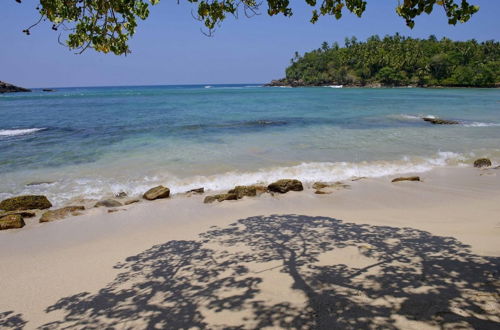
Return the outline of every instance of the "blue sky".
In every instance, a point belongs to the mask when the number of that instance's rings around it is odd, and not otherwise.
[[[282,77],[294,51],[304,52],[319,47],[323,41],[343,43],[345,37],[355,36],[362,40],[373,34],[385,35],[395,33],[415,37],[426,37],[432,33],[439,38],[445,36],[455,40],[465,40],[473,38],[479,40],[500,39],[499,0],[469,0],[482,8],[468,23],[449,26],[441,9],[418,18],[414,30],[407,28],[404,21],[393,12],[398,1],[368,0],[367,10],[361,19],[347,12],[341,20],[323,16],[317,24],[309,23],[311,8],[302,0],[292,0],[295,15],[290,18],[262,15],[253,18],[227,19],[212,38],[200,33],[201,23],[191,17],[192,5],[182,2],[178,6],[174,0],[164,0],[158,5],[152,8],[150,18],[141,23],[131,43],[132,54],[125,56],[99,54],[91,50],[81,55],[77,55],[57,43],[58,33],[51,30],[47,23],[33,29],[30,37],[20,32],[37,20],[34,1],[24,1],[21,5],[13,0],[3,0],[0,16],[0,80],[28,87],[182,84],[259,83]]]

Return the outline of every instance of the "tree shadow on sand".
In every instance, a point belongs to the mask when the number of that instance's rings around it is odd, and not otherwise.
[[[498,276],[500,268],[499,258],[477,256],[470,252],[469,247],[450,237],[439,237],[417,229],[362,225],[344,222],[332,218],[295,215],[274,215],[246,218],[224,228],[215,228],[201,235],[197,241],[170,241],[147,250],[116,266],[122,271],[114,280],[95,294],[85,292],[61,299],[45,311],[63,311],[65,318],[42,326],[47,329],[72,328],[108,329],[112,328],[183,329],[191,328],[240,329],[271,327],[305,329],[394,329],[410,324],[416,328],[426,325],[447,328],[499,329],[500,325]],[[288,294],[301,297],[301,301],[286,298]],[[273,281],[277,277],[288,279],[280,284]],[[275,288],[266,285],[266,281],[272,282]]]

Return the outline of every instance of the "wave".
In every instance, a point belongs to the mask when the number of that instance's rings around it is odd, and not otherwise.
[[[465,127],[493,127],[500,126],[500,124],[498,123],[493,123],[475,122],[472,122],[468,123],[463,123],[462,125]]]
[[[433,115],[417,115],[403,114],[400,114],[396,115],[389,115],[390,118],[393,118],[397,120],[410,121],[417,121],[422,120],[425,118],[435,119],[440,117],[438,117]],[[480,122],[470,121],[458,120],[460,126],[467,127],[496,127],[500,126],[500,123],[494,123]]]
[[[244,172],[240,171],[234,171],[206,176],[202,175],[180,178],[170,173],[163,172],[152,176],[123,177],[119,178],[101,177],[87,177],[59,180],[49,185],[42,185],[24,186],[17,194],[44,194],[58,206],[66,204],[77,198],[99,199],[112,196],[122,191],[126,192],[130,196],[139,196],[153,186],[161,184],[167,186],[171,189],[172,194],[182,193],[195,188],[204,187],[207,192],[228,190],[237,185],[268,184],[279,179],[288,178],[299,179],[307,186],[317,181],[344,181],[359,177],[368,177],[372,178],[426,172],[436,167],[447,166],[463,166],[469,158],[461,154],[450,152],[440,152],[431,158],[413,157],[404,157],[400,160],[390,161],[336,162],[309,162],[291,166],[283,166]],[[11,195],[0,193],[0,197],[4,198],[11,197]]]
[[[12,136],[16,136],[30,134],[47,129],[45,128],[30,128],[28,129],[0,129],[0,136],[8,136],[6,137]]]

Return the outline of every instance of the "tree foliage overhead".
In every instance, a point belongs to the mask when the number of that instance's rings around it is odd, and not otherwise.
[[[475,87],[491,87],[500,82],[500,43],[493,41],[479,42],[475,40],[463,41],[455,41],[445,38],[438,40],[435,36],[431,36],[427,39],[414,39],[397,35],[381,38],[376,35],[368,38],[366,42],[360,42],[355,38],[346,38],[344,48],[335,43],[330,47],[325,41],[319,49],[308,52],[301,56],[296,52],[291,64],[286,70],[286,78],[274,83],[295,86],[328,85],[339,84],[357,86],[373,85],[398,86],[412,85],[419,86],[452,86]]]
[[[128,41],[134,34],[139,21],[148,18],[150,5],[156,5],[161,0],[39,0],[38,10],[40,14],[40,21],[23,31],[29,34],[32,27],[45,20],[53,23],[52,29],[67,32],[65,44],[71,49],[83,51],[89,47],[104,53],[112,52],[117,55],[129,53]],[[229,16],[237,16],[241,11],[248,16],[259,14],[262,8],[267,5],[267,14],[271,16],[280,14],[286,16],[293,16],[293,10],[290,0],[183,0],[195,5],[195,17],[203,23],[210,33]],[[473,5],[469,4],[469,0],[399,0],[395,12],[404,19],[409,27],[414,27],[414,18],[423,13],[430,14],[436,6],[444,9],[448,19],[448,23],[466,22],[479,8]],[[312,9],[311,23],[315,23],[321,16],[332,16],[339,19],[346,10],[360,17],[365,10],[368,2],[364,0],[304,0]],[[373,0],[371,4],[377,3]],[[20,2],[23,0],[14,0]]]

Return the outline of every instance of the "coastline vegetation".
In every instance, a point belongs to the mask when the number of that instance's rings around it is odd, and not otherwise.
[[[302,56],[296,51],[290,65],[286,70],[286,77],[282,79],[273,81],[270,85],[275,86],[323,86],[327,85],[364,86],[404,86],[435,87],[439,86],[456,87],[498,87],[500,83],[500,42],[492,41],[479,42],[475,40],[461,41],[453,41],[447,38],[438,39],[432,35],[427,39],[416,39],[395,34],[381,38],[377,35],[371,36],[364,42],[360,42],[354,37],[345,39],[345,44],[343,48],[337,43],[329,44],[325,41],[320,48],[307,52]]]

